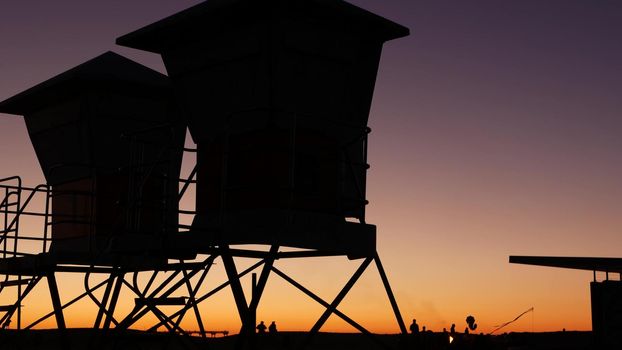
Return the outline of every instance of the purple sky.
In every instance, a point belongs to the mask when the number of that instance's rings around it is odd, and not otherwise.
[[[589,288],[591,273],[509,265],[506,257],[511,254],[622,256],[622,163],[620,153],[622,141],[622,2],[614,0],[427,0],[354,0],[350,2],[409,27],[412,36],[385,44],[370,121],[371,125],[368,221],[379,226],[378,245],[406,318],[416,315],[435,331],[470,312],[478,313],[480,326],[487,327],[506,321],[533,305],[538,310],[535,330],[589,329]],[[187,0],[84,1],[80,0],[3,0],[0,12],[0,101],[105,51],[114,50],[151,67],[164,70],[158,56],[114,46],[115,38],[199,2]],[[22,174],[30,184],[43,180],[20,117],[0,115],[0,177]],[[532,330],[527,322],[516,329]]]

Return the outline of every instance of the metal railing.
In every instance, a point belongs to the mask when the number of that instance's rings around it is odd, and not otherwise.
[[[21,178],[17,176],[0,179],[0,193],[3,198],[0,204],[0,216],[2,223],[0,233],[0,255],[2,259],[21,256],[34,255],[33,249],[29,247],[25,249],[20,249],[19,243],[26,241],[37,241],[42,243],[40,252],[46,252],[49,248],[49,228],[50,189],[48,185],[42,184],[33,188],[23,186]],[[43,221],[42,229],[35,233],[26,235],[20,234],[20,219],[23,217],[40,217]],[[38,210],[31,208],[37,196],[42,197],[44,202],[38,204],[44,208]]]

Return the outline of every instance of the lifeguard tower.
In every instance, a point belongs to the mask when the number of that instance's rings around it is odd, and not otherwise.
[[[186,125],[179,120],[171,95],[168,77],[112,52],[107,52],[0,103],[0,112],[24,116],[29,135],[47,183],[33,188],[24,187],[19,176],[0,181],[4,196],[0,208],[3,217],[1,273],[5,276],[0,288],[25,285],[25,292],[19,291],[16,303],[2,308],[5,313],[1,322],[8,321],[17,310],[19,316],[21,301],[43,276],[47,278],[59,329],[65,327],[55,276],[56,272],[111,273],[116,276],[119,271],[138,271],[162,268],[172,256],[165,243],[178,229],[178,182]],[[20,224],[28,217],[43,217],[39,237],[19,236]],[[33,242],[41,242],[40,250],[32,249],[27,253],[21,248]],[[44,203],[38,212],[32,211],[33,203],[38,200]]]
[[[277,252],[282,247],[305,248],[306,252],[296,252],[295,257],[341,255],[364,260],[360,268],[312,328],[312,334],[320,328],[369,264],[375,260],[393,305],[401,331],[406,331],[376,251],[376,227],[365,222],[368,119],[383,42],[409,35],[407,28],[342,1],[303,0],[299,1],[262,0],[264,1],[208,1],[119,38],[117,44],[161,54],[172,82],[176,98],[188,120],[189,129],[197,148],[197,212],[190,230],[195,240],[209,247],[220,247],[244,329],[254,330],[256,307],[271,270],[281,275],[273,265],[275,259],[288,256]],[[236,244],[261,244],[271,246],[253,298],[249,304],[243,293],[229,246]]]

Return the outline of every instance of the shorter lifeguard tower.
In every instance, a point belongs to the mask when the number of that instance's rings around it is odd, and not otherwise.
[[[178,231],[178,183],[186,124],[179,122],[172,97],[168,77],[112,52],[107,52],[0,103],[0,112],[24,116],[28,132],[47,183],[34,188],[22,186],[20,177],[3,179],[0,184],[4,197],[0,206],[4,229],[0,238],[3,247],[0,272],[5,278],[0,284],[0,288],[20,286],[16,303],[1,307],[5,312],[0,323],[10,320],[14,312],[20,313],[21,301],[42,277],[47,278],[58,326],[64,329],[64,319],[55,276],[57,272],[111,273],[108,299],[113,280],[121,273],[161,268],[175,255],[166,246],[166,241]],[[44,217],[39,237],[19,236],[19,224],[27,216]],[[32,241],[41,243],[40,249],[27,253],[21,248]],[[40,211],[35,212],[31,209],[38,196],[44,204]]]

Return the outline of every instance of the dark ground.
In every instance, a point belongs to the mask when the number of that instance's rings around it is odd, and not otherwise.
[[[447,335],[439,333],[429,333],[418,337],[394,335],[378,335],[373,338],[362,334],[334,333],[320,333],[314,337],[307,350],[335,350],[349,349],[358,350],[393,349],[397,350],[472,349],[528,350],[535,349],[570,350],[591,349],[591,332],[557,332],[555,333],[512,333],[494,336],[458,335],[453,343],[449,344]],[[199,349],[222,350],[234,349],[237,336],[202,339],[195,337],[172,336],[164,333],[150,334],[138,331],[120,332],[111,331],[107,332],[82,329],[72,329],[62,333],[57,330],[40,330],[28,331],[0,330],[0,350],[115,350],[166,350]],[[257,337],[256,349],[283,350],[298,349],[306,338],[306,333],[298,332],[282,332],[275,335],[268,334]]]

